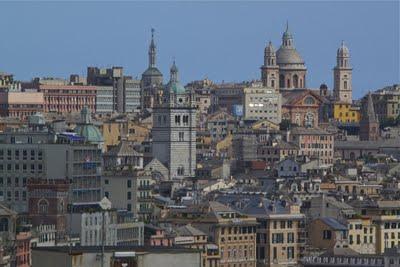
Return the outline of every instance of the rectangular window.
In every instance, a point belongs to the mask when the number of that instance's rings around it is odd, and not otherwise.
[[[132,197],[131,192],[127,192],[127,199],[130,200],[131,200]]]
[[[179,137],[179,141],[184,141],[184,132],[180,132],[178,133]]]
[[[180,125],[180,115],[175,115],[175,124]]]
[[[35,160],[35,151],[33,150],[31,150],[30,157],[31,160]]]
[[[323,239],[328,239],[329,241],[332,237],[332,232],[329,230],[324,230],[323,233]]]
[[[287,236],[287,243],[294,243],[294,233],[288,233]]]
[[[287,259],[294,259],[294,247],[287,247]]]
[[[127,182],[127,187],[130,188],[132,187],[132,182],[133,181],[129,180]]]
[[[183,123],[186,127],[189,123],[189,116],[188,115],[184,115],[183,118]]]

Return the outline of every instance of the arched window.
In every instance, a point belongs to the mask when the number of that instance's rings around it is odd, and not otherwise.
[[[273,80],[271,80],[271,87],[274,88],[275,86],[275,81]]]
[[[284,82],[284,75],[281,74],[279,77],[279,86],[280,88],[284,88],[285,87]]]
[[[308,97],[304,100],[304,104],[308,105],[312,105],[315,104],[315,101],[313,97],[310,96]]]
[[[8,219],[7,218],[4,218],[0,219],[0,232],[7,232],[9,227],[8,223]]]
[[[344,89],[347,89],[347,81],[344,81]]]
[[[47,201],[48,200],[42,199],[38,202],[38,212],[41,214],[47,214],[48,212],[48,205],[49,205]]]
[[[299,81],[298,75],[295,74],[293,77],[293,84],[294,88],[298,88],[299,86],[298,81],[299,83],[298,79]]]
[[[291,86],[291,84],[290,79],[287,79],[287,88],[290,88]]]

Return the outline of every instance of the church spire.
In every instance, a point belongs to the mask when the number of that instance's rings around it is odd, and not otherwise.
[[[176,65],[175,60],[173,60],[173,64],[170,69],[170,81],[173,82],[178,82],[178,69]]]
[[[156,48],[154,40],[154,33],[155,31],[153,27],[151,30],[151,43],[150,43],[148,55],[149,55],[149,67],[155,67],[156,63]]]
[[[283,35],[282,40],[282,46],[287,47],[293,47],[293,37],[289,30],[289,24],[287,20],[286,25],[286,29]]]
[[[369,120],[371,122],[377,122],[376,114],[375,114],[373,102],[372,97],[371,91],[370,93],[369,91],[368,96],[367,103],[366,115],[365,119]]]

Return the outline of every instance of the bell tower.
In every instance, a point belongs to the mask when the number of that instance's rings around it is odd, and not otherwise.
[[[276,57],[276,53],[271,41],[270,41],[264,52],[264,64],[261,68],[261,75],[263,86],[268,88],[272,88],[278,91],[279,87],[278,81],[279,77],[279,67],[277,64]]]
[[[345,45],[343,41],[341,45],[337,51],[337,62],[334,68],[334,86],[333,90],[334,96],[335,101],[345,103],[352,104],[352,69],[350,65],[350,56],[349,49]]]

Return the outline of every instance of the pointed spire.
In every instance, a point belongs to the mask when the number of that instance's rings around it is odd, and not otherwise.
[[[149,57],[149,67],[155,67],[156,63],[156,48],[154,40],[154,33],[155,31],[153,27],[151,30],[151,42],[149,48],[149,53],[148,51]]]
[[[367,116],[366,119],[371,122],[376,122],[377,120],[376,115],[374,110],[374,106],[371,92],[368,93],[368,94],[366,116]]]
[[[175,58],[173,61],[173,64],[170,69],[170,81],[173,82],[178,82],[178,69],[175,62]]]
[[[293,37],[289,30],[289,24],[287,20],[286,24],[286,28],[284,34],[283,32],[282,42],[282,46],[288,47],[292,47],[293,45]]]

